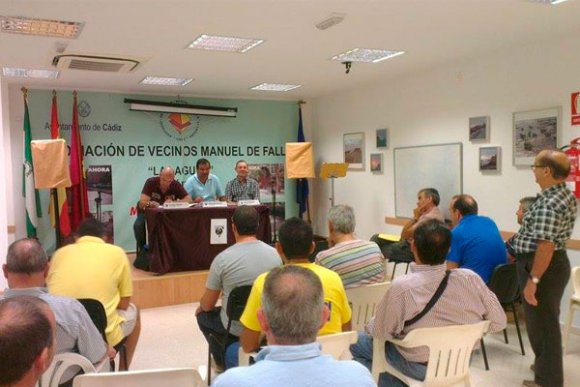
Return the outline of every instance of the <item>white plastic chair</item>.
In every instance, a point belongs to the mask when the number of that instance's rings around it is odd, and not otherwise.
[[[343,332],[321,336],[318,336],[316,341],[321,344],[321,350],[323,354],[331,355],[333,357],[338,360],[347,360],[352,358],[349,348],[351,343],[352,344],[356,343],[358,338],[358,333],[355,331],[350,331],[346,332]],[[250,362],[250,358],[255,357],[258,353],[245,353],[242,347],[240,345],[238,356],[238,366],[249,366]]]
[[[197,371],[192,368],[178,368],[174,369],[160,369],[136,371],[116,372],[89,374],[77,376],[74,380],[73,387],[100,387],[104,386],[111,387],[157,387],[161,386],[182,387],[203,387],[207,386]]]
[[[563,353],[566,354],[570,331],[575,311],[580,310],[580,266],[572,268],[571,276],[571,280],[573,287],[573,293],[570,298],[568,311],[564,328],[563,343]]]
[[[67,380],[61,380],[64,374],[69,368],[73,368],[76,370],[82,369],[85,374],[97,372],[91,361],[79,354],[75,353],[61,353],[55,355],[51,364],[41,377],[38,383],[38,387],[58,387],[59,383]]]
[[[483,321],[478,323],[469,325],[460,325],[430,328],[418,328],[408,333],[404,339],[400,340],[388,338],[386,340],[401,347],[410,348],[425,346],[429,347],[429,357],[425,380],[419,381],[406,376],[394,368],[386,360],[385,355],[385,338],[373,338],[373,351],[372,374],[377,383],[380,373],[387,372],[410,386],[453,386],[457,385],[472,386],[469,371],[469,363],[472,350],[475,344],[489,328],[489,321]]]
[[[346,289],[346,294],[352,310],[352,318],[351,322],[353,331],[362,331],[372,316],[374,316],[376,307],[387,291],[391,284],[390,280],[389,282],[385,282]]]

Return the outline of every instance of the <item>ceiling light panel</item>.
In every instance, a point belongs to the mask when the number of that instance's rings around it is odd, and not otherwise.
[[[283,92],[295,89],[302,86],[301,85],[281,84],[267,83],[263,83],[258,85],[251,88],[252,90],[263,91],[270,91]]]
[[[151,76],[147,76],[140,82],[141,84],[152,85],[176,86],[184,86],[188,84],[192,81],[192,78],[179,78],[165,77]]]
[[[569,0],[528,0],[528,1],[536,3],[541,3],[545,4],[556,5],[560,3],[562,3]]]
[[[264,42],[262,39],[252,39],[235,37],[217,36],[207,35],[203,34],[193,41],[187,48],[206,50],[244,53]]]
[[[76,39],[79,35],[85,23],[42,19],[37,19],[21,17],[14,17],[0,16],[0,31],[2,32],[23,34],[28,35]]]
[[[49,70],[28,69],[24,68],[3,67],[2,70],[3,76],[8,77],[38,78],[43,78],[56,79],[59,75],[59,71]]]
[[[375,49],[356,48],[337,55],[330,59],[339,61],[360,62],[370,62],[375,63],[391,58],[401,55],[405,53],[404,51],[398,51]]]

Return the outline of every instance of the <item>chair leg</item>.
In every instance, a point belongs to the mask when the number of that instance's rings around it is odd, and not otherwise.
[[[211,384],[211,353],[208,347],[208,353],[207,370],[207,374],[206,381],[208,386],[212,385]]]
[[[489,366],[486,351],[483,336],[480,340],[480,344],[484,361],[484,363],[486,371],[489,371]]]
[[[515,307],[515,303],[512,302],[511,304],[512,310],[514,316],[514,320],[516,327],[517,332],[521,350],[522,356],[525,356],[525,352],[522,338],[518,320],[517,315],[516,309]]]
[[[394,278],[396,267],[398,263],[399,262],[393,262],[394,266],[393,264],[392,276],[391,274],[391,280],[394,279]]]
[[[567,345],[568,343],[571,326],[573,320],[574,310],[573,308],[574,304],[572,300],[571,300],[568,307],[568,310],[566,318],[562,340],[563,346],[563,355],[565,355],[567,351]]]
[[[507,328],[503,330],[504,340],[506,344],[509,344],[509,342],[507,334]]]
[[[410,263],[411,262],[408,262],[406,268],[405,274],[407,274],[409,269]]]

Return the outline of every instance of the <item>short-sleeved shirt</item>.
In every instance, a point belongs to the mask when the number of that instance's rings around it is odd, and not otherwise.
[[[214,290],[223,290],[222,297],[222,305],[220,317],[224,328],[227,326],[228,319],[226,313],[226,309],[228,301],[229,295],[233,289],[239,286],[252,285],[257,276],[266,272],[282,264],[281,258],[275,249],[260,240],[252,241],[234,244],[225,250],[216,257],[211,264],[206,284],[206,288]],[[233,321],[229,332],[237,337],[242,333],[242,327],[238,321]]]
[[[464,216],[459,223],[452,231],[451,247],[447,257],[448,261],[457,263],[460,268],[469,269],[475,272],[482,278],[485,283],[488,283],[496,266],[507,262],[506,248],[500,233],[494,221],[487,217],[473,214]]]
[[[107,243],[100,238],[91,236],[83,236],[74,243],[58,249],[53,255],[47,280],[48,289],[51,294],[73,297],[78,299],[85,298],[96,299],[102,303],[106,311],[108,324],[106,330],[107,340],[110,345],[116,345],[124,338],[120,325],[126,320],[116,312],[121,298],[132,296],[133,290],[130,265],[129,261],[123,249]]]
[[[219,179],[216,175],[210,173],[206,182],[204,184],[198,179],[197,174],[195,174],[189,177],[184,184],[184,187],[186,191],[191,197],[193,199],[200,197],[205,201],[213,201],[222,196],[224,196],[224,192],[221,183]]]
[[[245,182],[242,183],[238,177],[228,182],[226,186],[225,194],[227,201],[252,200],[260,200],[260,195],[259,186],[257,181],[251,178],[247,178]]]
[[[179,181],[173,180],[166,191],[162,193],[160,182],[160,176],[155,176],[147,179],[144,185],[141,193],[146,195],[150,197],[152,201],[155,201],[162,205],[166,200],[176,201],[174,200],[182,199],[188,195],[186,191]]]
[[[327,250],[322,251],[316,255],[316,263],[338,273],[342,280],[345,288],[351,288],[384,281],[384,258],[380,249],[376,243],[362,240],[351,240],[339,243]]]
[[[330,311],[330,320],[319,330],[319,335],[334,333],[342,332],[342,325],[348,323],[351,319],[351,309],[341,280],[338,274],[321,266],[311,263],[298,263],[297,265],[313,271],[320,279],[323,287],[325,304],[329,305]],[[268,273],[262,273],[255,281],[253,286],[244,311],[240,319],[244,327],[257,332],[261,331],[260,325],[257,316],[257,311],[261,306],[261,301],[265,280]]]
[[[558,183],[546,189],[539,195],[537,200],[532,204],[524,216],[521,228],[513,239],[513,248],[517,254],[521,254],[533,252],[537,249],[537,240],[543,240],[553,242],[556,250],[561,250],[565,248],[565,243],[571,236],[575,222],[577,206],[575,197],[568,189],[564,183]]]

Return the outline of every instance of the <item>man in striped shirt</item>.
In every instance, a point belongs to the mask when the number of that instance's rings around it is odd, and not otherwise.
[[[358,239],[354,237],[355,217],[353,209],[346,205],[336,205],[328,211],[329,249],[318,253],[316,257],[316,263],[338,273],[346,289],[384,281],[384,258],[381,251],[376,243]]]
[[[577,206],[575,196],[567,189],[565,181],[570,172],[570,163],[565,153],[552,150],[544,150],[538,154],[532,167],[535,178],[542,192],[524,215],[522,226],[513,239],[513,245],[516,255],[519,281],[525,301],[523,302],[528,336],[535,355],[534,371],[535,381],[525,380],[523,386],[540,386],[561,387],[564,381],[563,372],[561,337],[559,319],[561,299],[570,276],[570,264],[566,250],[566,242],[570,237],[575,223]]]
[[[353,358],[369,368],[372,363],[373,348],[372,337],[391,337],[402,338],[413,329],[477,323],[484,320],[491,321],[489,332],[496,332],[504,329],[506,325],[506,316],[495,294],[488,288],[479,275],[468,269],[455,269],[450,272],[447,285],[440,297],[433,306],[422,318],[405,326],[405,322],[421,313],[435,293],[446,274],[445,259],[450,246],[451,234],[444,224],[436,220],[429,220],[422,223],[416,228],[411,246],[416,262],[411,265],[411,273],[394,279],[390,288],[377,306],[376,313],[366,327],[367,332],[360,332],[358,342],[350,347]],[[406,375],[415,379],[424,380],[428,361],[428,351],[426,347],[410,348],[400,348],[391,343],[386,343],[385,354],[388,362]],[[405,386],[400,380],[387,373],[381,373],[378,386]]]

